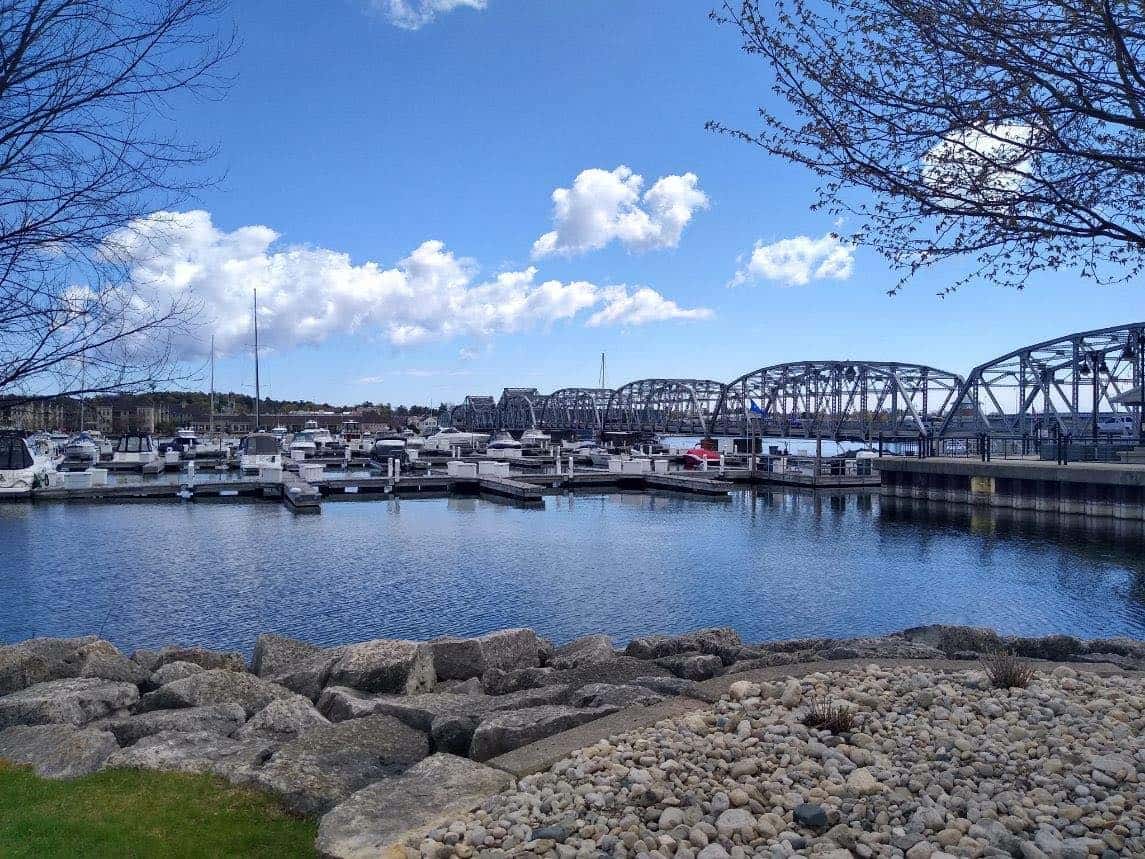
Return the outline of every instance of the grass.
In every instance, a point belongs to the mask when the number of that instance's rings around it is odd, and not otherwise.
[[[857,720],[854,712],[850,707],[842,704],[831,704],[827,698],[811,700],[809,711],[803,719],[803,724],[809,728],[828,731],[834,734],[845,734],[853,732],[857,725]]]
[[[74,781],[42,780],[27,769],[0,763],[0,857],[148,857],[314,857],[315,823],[290,816],[269,797],[247,789],[234,787],[215,777],[127,770],[102,772]]]
[[[998,689],[1019,688],[1026,688],[1033,679],[1036,673],[1033,667],[1012,653],[1006,652],[1001,652],[984,657],[981,661],[984,669],[993,687]]]

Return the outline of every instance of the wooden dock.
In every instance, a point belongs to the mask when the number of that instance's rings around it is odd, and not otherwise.
[[[281,491],[281,496],[285,504],[296,513],[321,513],[321,495],[319,490],[293,473],[284,471],[282,476]]]

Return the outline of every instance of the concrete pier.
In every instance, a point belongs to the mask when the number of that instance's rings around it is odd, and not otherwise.
[[[1093,517],[1145,520],[1145,464],[1080,462],[1063,465],[1035,459],[982,461],[970,458],[933,458],[927,459],[884,457],[874,461],[881,477],[880,494],[894,497]]]

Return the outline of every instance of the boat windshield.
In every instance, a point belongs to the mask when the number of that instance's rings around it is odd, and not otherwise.
[[[149,436],[129,435],[120,438],[117,448],[117,452],[130,453],[150,452],[151,448],[151,441]]]
[[[278,453],[279,449],[279,443],[273,436],[263,435],[255,435],[243,438],[243,452],[249,455],[272,455]]]
[[[20,470],[32,467],[34,463],[32,456],[22,437],[11,435],[13,436],[0,436],[0,469],[9,470]]]

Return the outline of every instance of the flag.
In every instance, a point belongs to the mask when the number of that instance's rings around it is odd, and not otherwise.
[[[766,411],[762,409],[753,399],[748,401],[750,405],[749,410],[752,413],[757,414],[762,416],[766,416]]]

